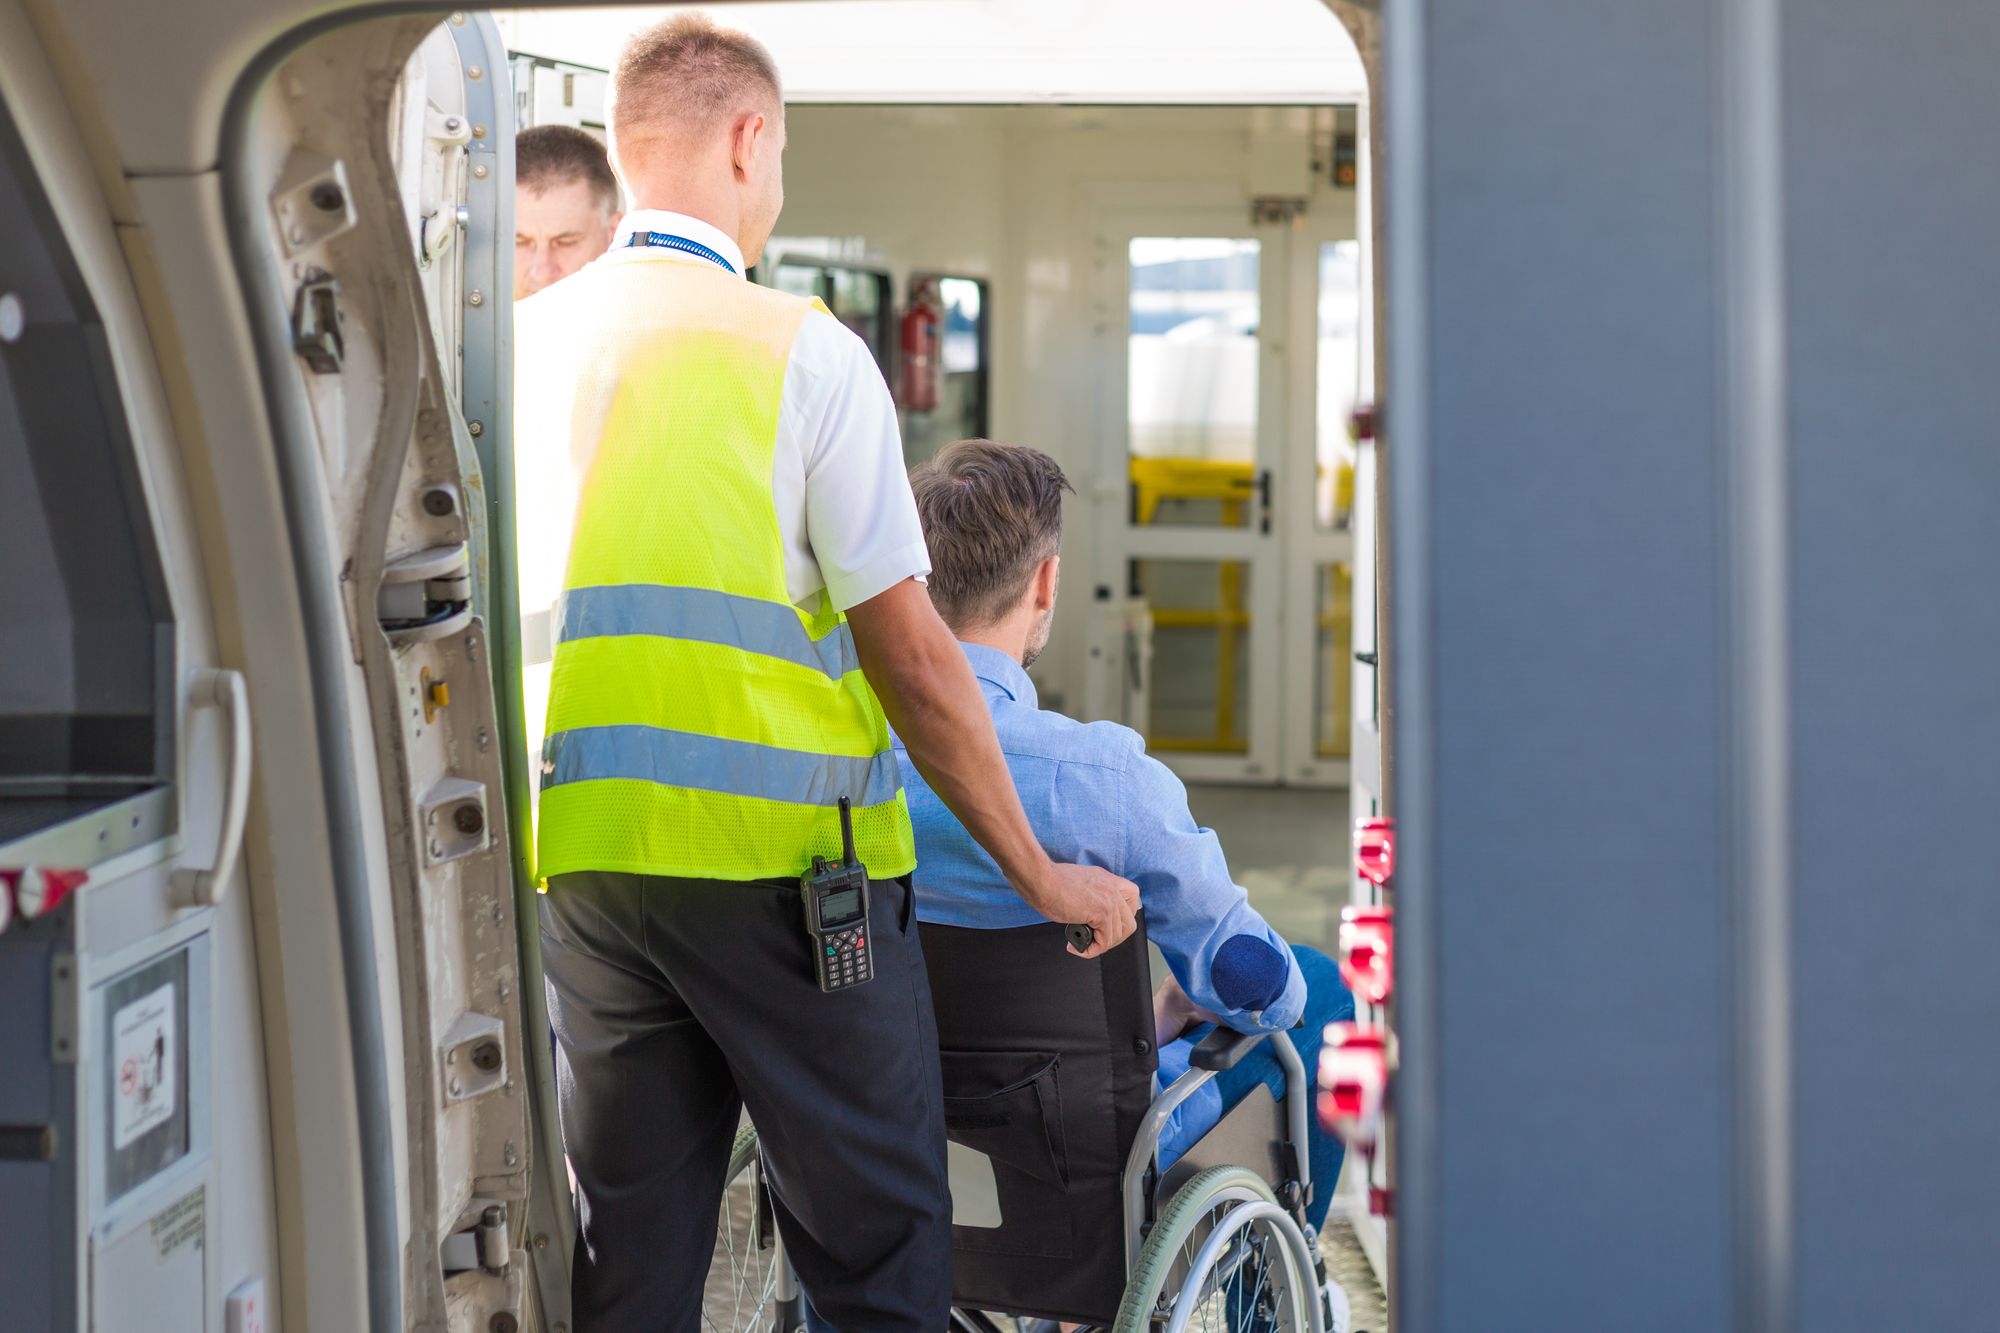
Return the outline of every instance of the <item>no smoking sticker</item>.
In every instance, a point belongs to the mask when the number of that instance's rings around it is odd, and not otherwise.
[[[176,1064],[175,985],[170,982],[115,1011],[113,1024],[114,1065],[117,1082],[114,1108],[113,1147],[123,1149],[150,1130],[172,1119],[176,1103]]]

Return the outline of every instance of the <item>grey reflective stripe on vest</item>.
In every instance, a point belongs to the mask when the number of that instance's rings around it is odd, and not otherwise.
[[[624,779],[765,799],[789,804],[834,807],[844,795],[858,808],[892,801],[900,789],[900,773],[891,752],[868,757],[830,756],[641,725],[612,725],[576,728],[549,735],[543,747],[542,790],[583,780]]]
[[[860,666],[851,634],[844,621],[820,640],[812,638],[798,612],[792,606],[708,589],[646,584],[581,587],[566,591],[555,605],[553,642],[558,644],[599,637],[645,635],[724,645],[813,668],[836,680]]]

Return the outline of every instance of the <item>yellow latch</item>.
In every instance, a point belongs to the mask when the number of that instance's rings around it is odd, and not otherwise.
[[[422,698],[424,720],[427,725],[433,722],[437,711],[449,706],[450,700],[448,683],[441,679],[433,679],[429,667],[424,667],[420,674],[420,690]]]

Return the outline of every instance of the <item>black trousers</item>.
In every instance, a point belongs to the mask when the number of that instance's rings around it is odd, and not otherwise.
[[[758,1130],[776,1216],[790,1258],[820,1321],[843,1333],[938,1333],[948,1322],[952,1257],[937,1035],[907,880],[871,885],[872,982],[845,991],[823,994],[815,981],[796,883],[742,883],[583,872],[552,877],[541,905],[544,969],[555,1035],[562,1127],[579,1198],[573,1293],[576,1333],[698,1330],[729,1149],[745,1105]]]

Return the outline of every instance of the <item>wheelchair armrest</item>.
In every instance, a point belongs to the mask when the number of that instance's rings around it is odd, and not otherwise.
[[[1233,1068],[1253,1049],[1270,1035],[1265,1033],[1242,1034],[1218,1025],[1193,1048],[1189,1063],[1192,1068],[1213,1072],[1219,1072]]]

